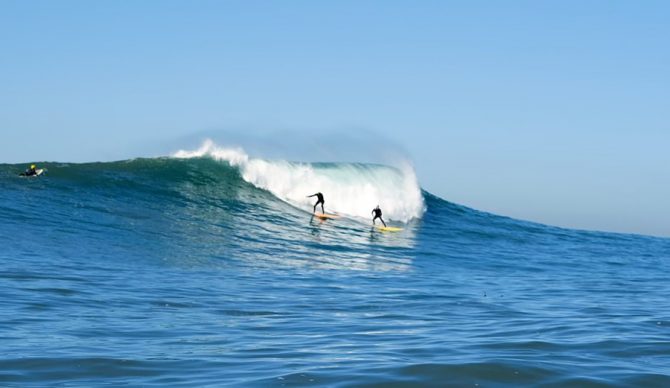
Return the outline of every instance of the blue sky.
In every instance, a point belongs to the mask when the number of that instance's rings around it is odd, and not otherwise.
[[[236,130],[251,133],[276,129],[328,134],[364,130],[379,134],[386,141],[402,145],[413,158],[422,186],[447,200],[499,214],[561,226],[670,236],[670,45],[670,6],[667,2],[595,1],[335,1],[1,1],[0,13],[0,162],[111,160],[143,155],[158,144],[203,131]]]

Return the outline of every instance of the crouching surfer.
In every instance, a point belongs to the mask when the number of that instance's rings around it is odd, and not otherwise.
[[[320,204],[321,204],[322,212],[323,213],[325,214],[324,205],[325,201],[324,200],[323,194],[320,192],[318,192],[314,194],[306,197],[317,197],[317,201],[314,206],[313,211],[315,214],[316,212],[316,207]]]

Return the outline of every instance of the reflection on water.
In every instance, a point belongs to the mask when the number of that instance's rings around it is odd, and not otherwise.
[[[241,266],[268,268],[296,267],[316,269],[362,270],[377,271],[404,271],[410,268],[412,261],[411,248],[415,247],[416,225],[408,223],[402,231],[390,233],[381,232],[360,220],[344,218],[323,220],[279,200],[267,192],[251,187],[227,187],[223,184],[193,185],[190,181],[174,187],[183,202],[172,202],[163,211],[161,215],[165,232],[161,237],[165,246],[163,260],[179,266],[215,265],[218,260],[222,266],[234,263]]]

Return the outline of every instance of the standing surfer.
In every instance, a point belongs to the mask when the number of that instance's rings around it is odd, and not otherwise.
[[[316,196],[317,197],[317,201],[314,206],[313,211],[315,214],[317,205],[321,204],[322,212],[323,213],[325,214],[324,205],[325,203],[324,198],[321,192],[317,192],[317,193],[306,197],[309,197],[307,198]]]
[[[372,210],[372,214],[374,214],[373,221],[373,226],[375,223],[375,221],[378,217],[384,226],[385,227],[387,226],[384,221],[382,217],[382,211],[379,206],[378,204],[376,208]]]

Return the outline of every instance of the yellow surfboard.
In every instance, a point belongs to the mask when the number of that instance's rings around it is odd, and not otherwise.
[[[377,226],[377,229],[381,231],[390,232],[396,232],[404,230],[402,229],[404,228],[395,227],[391,227]]]

